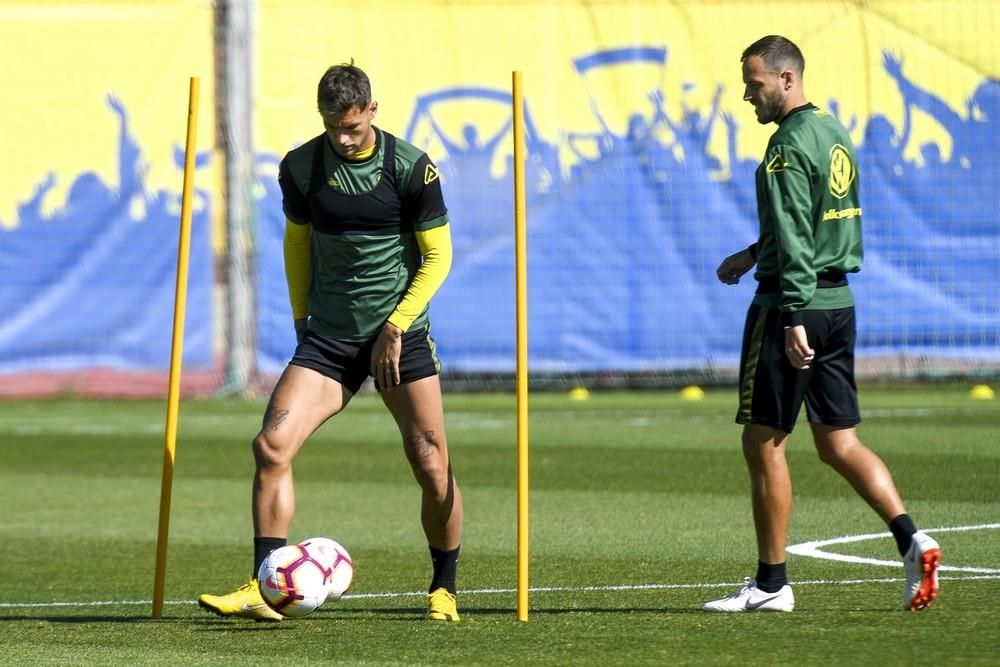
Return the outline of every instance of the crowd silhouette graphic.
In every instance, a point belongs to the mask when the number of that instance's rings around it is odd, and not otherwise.
[[[169,364],[179,236],[180,194],[165,190],[150,193],[145,184],[146,170],[140,147],[130,127],[124,104],[111,94],[105,102],[119,122],[116,182],[106,182],[95,171],[86,171],[74,177],[62,202],[49,203],[60,177],[55,171],[45,174],[29,198],[17,205],[17,225],[0,231],[0,313],[0,372],[13,372],[38,370],[67,371],[95,367],[123,370],[161,369]],[[194,204],[183,363],[208,368],[212,362],[212,332],[211,291],[213,266],[208,222],[210,202],[207,193],[199,191]]]
[[[587,79],[611,68],[669,67],[667,47],[639,45],[603,50],[580,56],[572,63],[588,93],[596,132],[566,128],[556,137],[543,137],[525,101],[530,337],[529,354],[534,371],[640,371],[735,363],[752,280],[734,288],[719,285],[713,269],[724,256],[755,240],[757,231],[754,173],[760,158],[737,153],[741,127],[756,122],[751,113],[724,112],[722,101],[742,94],[740,84],[683,83],[678,90],[664,90],[658,82],[640,96],[620,128],[607,119],[606,101]],[[862,273],[852,278],[859,307],[859,355],[1000,357],[1000,189],[998,179],[1000,84],[985,78],[960,110],[953,109],[896,54],[886,51],[879,66],[902,94],[901,128],[878,111],[866,119],[844,118],[835,98],[820,104],[856,134],[867,252]],[[0,267],[9,281],[0,289],[5,315],[0,322],[0,368],[43,358],[47,365],[117,359],[130,365],[164,365],[173,287],[178,193],[146,191],[141,152],[130,132],[122,103],[109,96],[107,105],[121,119],[118,184],[107,184],[90,171],[76,177],[61,208],[45,217],[42,202],[55,184],[56,174],[45,174],[34,193],[18,206],[18,225],[0,233]],[[432,303],[432,321],[443,361],[454,370],[510,371],[514,359],[512,114],[510,91],[469,85],[418,95],[403,137],[423,147],[433,144],[449,209],[455,250],[452,273]],[[257,155],[259,369],[280,371],[294,346],[283,273],[281,196],[275,178],[279,154]],[[196,252],[189,284],[195,307],[188,348],[196,362],[210,358],[212,262],[208,234],[210,196],[200,191],[196,207]],[[929,116],[949,135],[950,146],[927,142],[913,147],[912,118],[917,113]],[[474,115],[449,124],[449,104],[491,109],[488,123]],[[38,339],[40,327],[56,346],[65,334],[75,343],[61,355]],[[703,109],[691,103],[698,85],[710,85],[710,103]]]

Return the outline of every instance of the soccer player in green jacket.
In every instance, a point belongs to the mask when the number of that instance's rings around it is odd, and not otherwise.
[[[756,173],[759,226],[759,239],[751,246],[725,258],[716,271],[724,284],[735,284],[756,264],[757,291],[748,312],[742,343],[737,422],[743,425],[742,448],[751,479],[752,503],[759,559],[756,576],[733,595],[704,604],[706,612],[793,611],[794,597],[786,576],[785,551],[792,492],[784,451],[804,400],[818,456],[842,475],[888,525],[904,561],[905,579],[902,604],[904,610],[923,610],[936,598],[940,549],[936,541],[915,527],[882,460],[859,440],[855,430],[860,418],[854,372],[855,325],[854,304],[847,276],[861,269],[863,253],[857,160],[848,134],[835,118],[807,101],[802,82],[804,59],[797,46],[784,37],[771,35],[754,42],[741,54],[745,100],[753,105],[760,124],[778,124]]]
[[[261,563],[271,551],[285,544],[295,508],[292,460],[309,435],[344,408],[370,375],[402,435],[403,449],[422,492],[420,519],[429,545],[433,571],[428,597],[428,619],[458,622],[455,583],[463,516],[462,497],[452,472],[445,432],[438,362],[428,320],[428,303],[449,272],[452,254],[449,225],[437,168],[423,151],[372,124],[377,111],[367,75],[352,63],[328,68],[319,82],[317,100],[325,132],[285,155],[278,171],[287,221],[284,242],[285,270],[298,347],[274,389],[253,446],[256,469],[253,482],[254,564],[249,581],[228,596],[201,595],[199,605],[219,615],[278,621],[281,617],[263,602],[256,577]]]

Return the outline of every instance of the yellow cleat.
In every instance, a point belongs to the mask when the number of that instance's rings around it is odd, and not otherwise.
[[[427,618],[433,620],[447,621],[456,622],[460,620],[457,608],[456,596],[451,593],[446,589],[442,587],[435,590],[428,595],[428,609]]]
[[[222,617],[235,617],[246,618],[261,621],[280,621],[283,617],[267,605],[260,593],[259,585],[257,579],[251,579],[234,592],[227,595],[218,596],[207,594],[199,596],[198,603],[201,607]]]

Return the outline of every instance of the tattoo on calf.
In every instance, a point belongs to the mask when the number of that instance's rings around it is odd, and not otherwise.
[[[269,408],[265,412],[263,423],[263,430],[268,431],[275,431],[281,423],[285,420],[289,413],[287,409]]]

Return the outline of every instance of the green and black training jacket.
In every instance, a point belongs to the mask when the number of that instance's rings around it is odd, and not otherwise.
[[[854,302],[845,274],[860,271],[863,253],[857,160],[852,143],[846,131],[834,117],[809,103],[790,111],[770,139],[763,161],[756,171],[756,186],[760,235],[755,247],[757,265],[755,276],[759,283],[755,304],[780,308],[785,326],[801,324],[801,310],[850,308]]]

